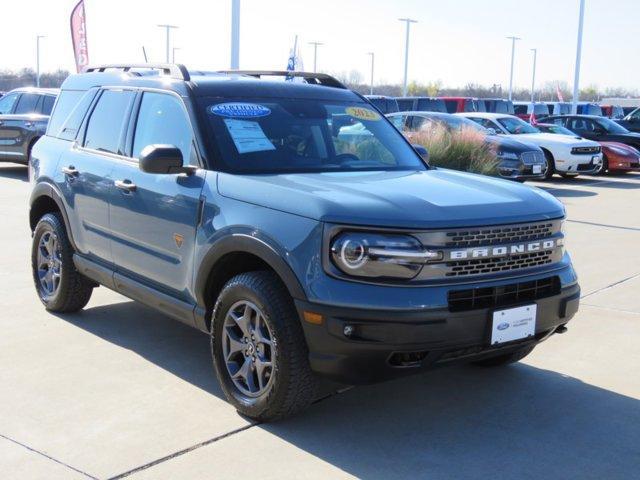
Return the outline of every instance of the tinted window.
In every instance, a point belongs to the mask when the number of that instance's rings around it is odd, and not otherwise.
[[[538,103],[533,105],[535,115],[549,115],[549,109],[547,105]]]
[[[457,113],[458,107],[458,101],[456,100],[444,100],[446,109],[448,113]]]
[[[4,96],[0,99],[0,114],[9,114],[12,110],[15,103],[18,98],[19,94],[18,93],[9,94]]]
[[[573,131],[579,133],[592,133],[595,129],[595,124],[591,120],[579,118],[572,118],[569,122],[568,128]]]
[[[40,96],[38,94],[30,93],[23,93],[20,98],[18,102],[15,110],[15,114],[30,114],[36,112],[36,106],[38,102]]]
[[[105,90],[101,95],[89,119],[84,145],[87,148],[113,153],[121,154],[120,145],[126,118],[135,94],[129,91]]]
[[[71,141],[76,139],[79,130],[90,106],[94,98],[98,91],[97,89],[93,89],[87,92],[79,92],[84,94],[77,103],[73,104],[72,103],[73,109],[66,118],[61,128],[61,131],[57,132],[57,137],[62,139]],[[56,112],[58,111],[58,107],[56,107]]]
[[[514,105],[514,111],[516,115],[524,115],[528,113],[527,110],[527,105],[523,105],[519,104],[518,105]]]
[[[55,102],[55,97],[50,95],[44,95],[41,104],[40,112],[44,115],[50,115],[53,108],[53,106]]]
[[[143,96],[136,124],[132,157],[139,158],[141,150],[152,144],[167,144],[176,146],[180,149],[185,160],[190,161],[191,157],[193,141],[193,135],[191,126],[181,101],[171,95],[145,92]]]
[[[85,91],[69,90],[63,90],[60,94],[56,103],[55,108],[49,121],[47,131],[47,135],[58,137],[65,121],[74,108],[85,93]]]
[[[405,116],[403,115],[395,115],[388,118],[391,122],[398,130],[403,131],[404,129],[405,120]]]
[[[414,103],[413,99],[396,99],[398,105],[399,111],[409,111],[413,110],[413,103]]]

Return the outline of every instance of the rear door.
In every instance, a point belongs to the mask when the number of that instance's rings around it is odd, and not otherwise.
[[[64,196],[69,214],[69,220],[74,239],[80,253],[94,261],[109,265],[113,262],[110,243],[111,231],[109,221],[109,204],[113,183],[112,172],[117,164],[126,160],[124,153],[124,141],[128,119],[134,103],[136,92],[130,90],[108,89],[100,91],[90,110],[83,122],[77,137],[76,143],[62,155],[59,164],[60,172],[59,187]],[[75,135],[77,125],[68,124],[78,110],[73,110],[62,130],[62,135],[67,131]],[[95,92],[88,92],[79,103],[92,102]]]
[[[117,185],[112,191],[110,223],[112,231],[112,250],[118,272],[178,298],[189,299],[187,294],[191,285],[193,256],[200,203],[200,197],[206,171],[199,169],[193,175],[179,174],[153,174],[142,172],[138,165],[138,159],[144,147],[154,144],[167,144],[176,146],[181,150],[185,164],[199,165],[198,156],[195,145],[193,129],[183,101],[179,96],[167,92],[145,91],[138,100],[137,114],[129,130],[130,155],[127,161],[119,162],[114,172],[113,178]]]
[[[15,108],[21,94],[18,91],[13,93],[10,93],[0,98],[0,160],[5,161],[13,158],[9,150],[15,140],[15,133],[10,125],[9,121]]]

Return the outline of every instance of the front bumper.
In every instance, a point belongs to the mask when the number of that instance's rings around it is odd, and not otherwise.
[[[602,153],[596,154],[583,154],[579,155],[575,154],[569,154],[566,159],[556,159],[555,165],[558,172],[573,175],[598,173],[601,169],[603,160]]]
[[[561,288],[559,294],[533,301],[523,302],[510,306],[537,303],[536,338],[503,344],[499,347],[490,347],[490,335],[492,311],[510,307],[486,308],[452,313],[447,307],[407,311],[389,310],[372,310],[324,305],[297,300],[296,304],[301,320],[304,312],[313,312],[322,315],[324,321],[320,325],[302,321],[308,347],[311,367],[316,373],[341,383],[354,384],[372,383],[418,372],[427,368],[462,361],[471,361],[500,354],[543,341],[571,319],[578,309],[580,290],[578,283]],[[346,325],[352,327],[353,332],[348,338],[344,333]]]

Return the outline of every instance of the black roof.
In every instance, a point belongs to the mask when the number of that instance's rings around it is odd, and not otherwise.
[[[63,83],[61,90],[86,90],[93,87],[106,86],[141,87],[162,89],[172,91],[182,96],[194,95],[201,97],[221,97],[236,98],[249,97],[284,98],[288,97],[327,100],[359,101],[362,97],[347,89],[338,81],[328,75],[303,72],[251,71],[228,71],[216,72],[188,71],[183,65],[108,65],[88,68],[84,73],[71,75]],[[261,79],[262,76],[282,77],[287,74],[302,78],[303,82],[289,82]]]

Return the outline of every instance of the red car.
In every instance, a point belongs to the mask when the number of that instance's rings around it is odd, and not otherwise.
[[[599,142],[602,147],[603,159],[602,168],[599,173],[612,172],[617,172],[621,173],[626,172],[640,171],[640,151],[633,147],[619,142],[610,142],[605,141]],[[541,132],[576,136],[575,133],[565,128],[556,124],[544,123],[536,123],[535,125]]]
[[[437,97],[445,101],[444,102],[446,107],[446,113],[452,114],[466,112],[486,112],[486,106],[484,100],[470,97]]]

